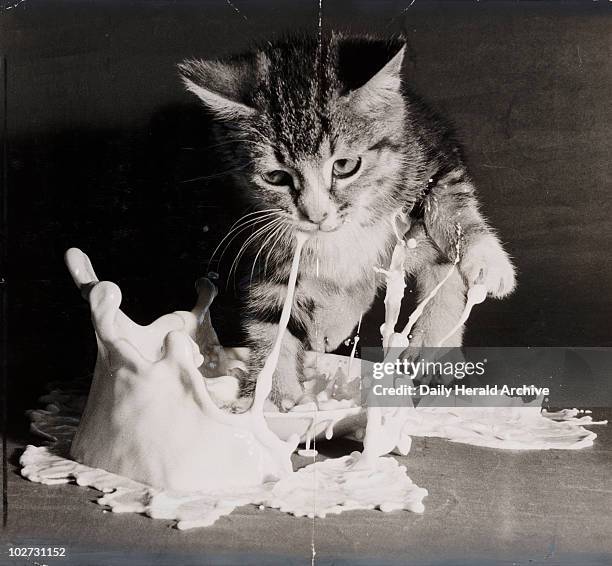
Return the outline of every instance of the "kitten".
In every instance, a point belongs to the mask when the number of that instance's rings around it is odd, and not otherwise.
[[[179,66],[184,83],[214,115],[218,140],[235,171],[233,176],[259,210],[250,217],[263,239],[268,273],[250,285],[247,329],[253,351],[249,379],[243,385],[244,396],[252,393],[256,376],[271,348],[284,298],[293,248],[293,231],[304,230],[311,235],[302,255],[294,307],[274,381],[272,401],[287,409],[304,394],[300,381],[305,350],[332,351],[354,331],[360,315],[368,310],[382,281],[372,266],[387,267],[396,238],[391,220],[400,209],[408,213],[408,236],[417,239],[415,255],[405,269],[416,278],[418,297],[423,298],[447,272],[456,254],[458,224],[461,232],[459,267],[429,305],[412,333],[410,355],[415,355],[421,347],[436,345],[462,314],[467,286],[482,282],[492,297],[502,297],[514,290],[514,269],[499,240],[479,212],[474,187],[466,169],[459,146],[448,127],[404,84],[401,73],[405,46],[399,41],[337,35],[322,38],[299,36],[268,43],[256,51],[222,61],[186,61]],[[461,345],[461,329],[446,345]]]

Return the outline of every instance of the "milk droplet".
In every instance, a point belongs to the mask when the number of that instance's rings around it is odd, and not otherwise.
[[[412,249],[416,248],[417,244],[416,240],[413,238],[409,238],[406,243],[408,248]]]

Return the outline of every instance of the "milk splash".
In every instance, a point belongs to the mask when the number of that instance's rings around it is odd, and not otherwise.
[[[164,316],[144,328],[136,324],[120,310],[121,292],[114,283],[98,281],[87,257],[77,249],[67,251],[67,263],[78,287],[87,290],[98,346],[98,355],[88,401],[70,450],[71,456],[86,466],[104,469],[159,488],[191,490],[216,489],[259,484],[291,473],[290,456],[297,444],[297,438],[283,443],[266,426],[261,407],[271,388],[271,379],[279,348],[277,344],[260,376],[253,407],[243,414],[232,414],[220,409],[214,401],[198,368],[206,363],[195,340],[202,342],[202,351],[207,351],[208,337],[197,333],[210,305],[210,285],[200,285],[198,302],[191,312],[177,312]],[[282,322],[276,342],[281,342]]]
[[[408,454],[412,435],[431,436],[488,447],[521,449],[580,448],[591,445],[596,435],[580,426],[600,424],[574,410],[542,414],[539,401],[529,404],[508,397],[508,407],[457,407],[453,399],[447,400],[451,406],[385,408],[368,406],[366,428],[363,432],[363,410],[350,398],[358,392],[359,376],[353,376],[354,351],[347,361],[346,380],[337,371],[327,380],[311,380],[312,407],[298,405],[288,413],[267,414],[270,423],[275,422],[284,442],[268,428],[263,412],[291,308],[304,236],[298,235],[287,294],[274,346],[258,380],[253,406],[245,414],[230,414],[217,407],[233,397],[237,385],[233,376],[211,377],[245,363],[231,358],[220,346],[210,323],[209,308],[216,290],[210,282],[200,281],[198,302],[192,312],[178,312],[162,317],[147,327],[138,326],[120,311],[121,293],[116,285],[98,280],[87,257],[78,250],[69,250],[66,260],[77,286],[89,298],[99,351],[94,378],[85,412],[79,420],[80,407],[65,406],[74,397],[57,394],[50,396],[47,410],[31,411],[32,427],[53,443],[49,447],[28,446],[21,458],[23,476],[38,483],[57,484],[75,480],[78,485],[91,486],[105,493],[97,502],[116,512],[139,512],[154,518],[175,520],[179,529],[208,526],[240,505],[251,504],[278,509],[297,516],[321,517],[352,509],[407,510],[422,513],[426,490],[415,485],[395,459],[381,456],[392,451]],[[383,272],[387,279],[386,316],[381,332],[387,356],[393,356],[391,347],[408,347],[410,331],[426,306],[456,268],[459,249],[447,275],[417,307],[402,332],[394,332],[405,287],[403,260],[416,243],[399,236],[390,267]],[[306,419],[306,444],[322,430],[330,439],[336,425],[347,425],[364,444],[363,453],[355,452],[347,456],[314,463],[293,472],[290,457],[302,432],[286,433],[302,414]],[[480,285],[469,289],[465,310],[450,335],[468,318],[471,308],[486,298]],[[64,457],[72,440],[71,454],[82,463]],[[337,385],[341,396],[332,399]]]
[[[202,351],[210,351],[215,337],[197,333],[212,301],[210,285],[201,285],[199,301],[193,311],[168,314],[145,328],[134,323],[119,309],[122,294],[115,283],[99,282],[86,255],[75,249],[67,251],[66,262],[79,289],[89,300],[98,346],[98,357],[88,401],[69,452],[79,463],[54,452],[52,447],[28,446],[20,461],[24,478],[47,484],[65,483],[74,479],[78,485],[90,486],[107,493],[97,501],[117,512],[139,512],[155,518],[174,519],[180,529],[209,525],[240,505],[251,504],[277,508],[297,516],[322,516],[350,509],[408,510],[421,513],[427,491],[414,485],[394,458],[373,458],[359,453],[315,463],[293,473],[290,457],[299,439],[295,436],[284,443],[267,427],[263,411],[291,311],[301,251],[307,236],[298,233],[287,293],[275,342],[258,380],[252,407],[244,414],[229,414],[217,406],[198,368],[205,362]],[[315,491],[317,504],[314,510],[312,503]]]
[[[363,458],[373,460],[382,454],[393,452],[405,455],[410,451],[412,436],[425,436],[445,438],[451,441],[493,448],[522,450],[577,449],[591,446],[597,435],[581,426],[607,424],[607,421],[594,421],[589,415],[576,419],[576,409],[549,414],[541,409],[542,398],[526,404],[519,398],[506,397],[502,406],[489,407],[451,396],[446,399],[446,406],[440,406],[440,399],[435,399],[436,406],[430,406],[432,398],[426,398],[418,406],[390,407],[368,407],[365,433],[361,430],[356,431],[355,438],[363,438],[364,447]],[[386,362],[395,361],[397,348],[409,348],[411,331],[429,303],[452,275],[461,258],[460,246],[462,231],[460,223],[456,227],[455,257],[446,274],[414,309],[401,333],[395,331],[405,288],[405,265],[408,253],[418,245],[414,239],[406,239],[396,228],[398,223],[404,228],[408,225],[400,212],[391,218],[397,240],[389,269],[374,269],[385,276],[386,289],[385,302],[385,321],[381,328],[381,336]],[[435,346],[440,347],[466,322],[474,306],[483,302],[487,294],[485,285],[473,284],[467,291],[464,309],[455,325]]]

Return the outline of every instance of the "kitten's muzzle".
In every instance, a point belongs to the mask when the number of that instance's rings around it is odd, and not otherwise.
[[[336,231],[342,226],[342,222],[336,221],[323,221],[318,223],[307,220],[300,220],[296,223],[298,229],[302,231],[311,233],[312,232],[319,231],[327,233]]]
[[[311,214],[307,215],[300,211],[300,217],[298,221],[298,229],[308,232],[318,231],[325,232],[333,232],[339,229],[343,223],[336,214],[330,214],[327,212],[322,212],[315,214]]]

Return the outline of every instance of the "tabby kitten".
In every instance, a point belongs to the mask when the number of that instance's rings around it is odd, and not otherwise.
[[[353,332],[361,314],[368,310],[382,281],[372,266],[387,267],[396,238],[391,220],[400,210],[408,214],[408,236],[417,239],[417,247],[405,269],[416,278],[418,296],[423,299],[447,272],[456,254],[458,225],[461,232],[459,268],[430,303],[412,334],[410,355],[416,355],[421,347],[436,345],[462,314],[467,286],[483,282],[491,296],[502,297],[514,290],[514,268],[494,233],[479,212],[474,188],[464,164],[461,149],[449,130],[404,84],[401,72],[405,49],[401,42],[334,34],[329,37],[292,37],[266,44],[254,52],[221,61],[186,61],[179,66],[186,88],[198,96],[215,117],[217,138],[236,180],[261,212],[250,217],[263,231],[268,274],[255,280],[249,288],[247,329],[253,351],[249,379],[243,385],[243,395],[251,395],[257,374],[271,348],[285,295],[294,244],[293,232],[300,230],[311,234],[302,255],[294,307],[274,380],[272,400],[285,409],[297,402],[304,393],[301,381],[305,350],[332,351]],[[458,331],[447,345],[461,345],[462,331]]]

